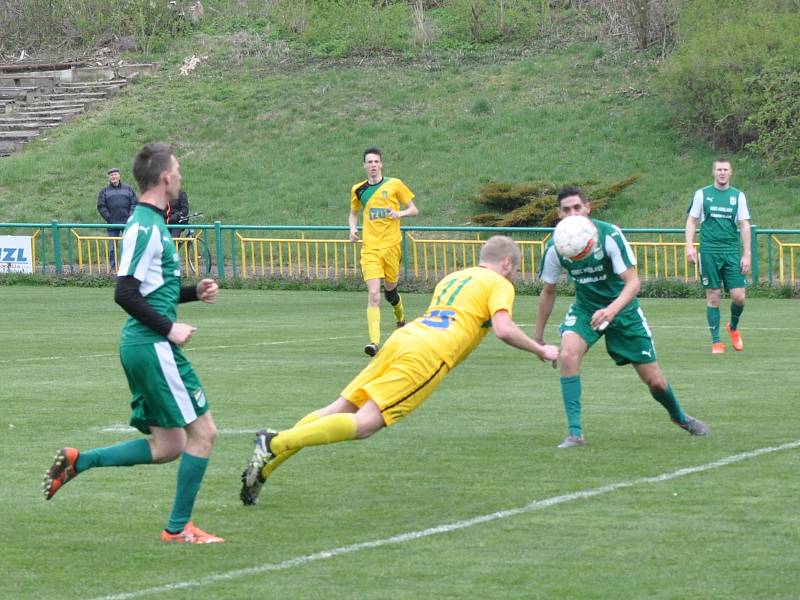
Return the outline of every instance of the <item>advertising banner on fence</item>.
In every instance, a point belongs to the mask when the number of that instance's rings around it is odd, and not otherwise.
[[[5,273],[33,273],[32,236],[0,236],[0,274]]]

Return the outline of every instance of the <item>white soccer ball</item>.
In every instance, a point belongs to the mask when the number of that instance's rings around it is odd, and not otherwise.
[[[579,260],[588,256],[597,245],[599,237],[597,228],[589,218],[582,216],[576,215],[564,218],[557,225],[553,234],[553,245],[560,256],[572,260]]]

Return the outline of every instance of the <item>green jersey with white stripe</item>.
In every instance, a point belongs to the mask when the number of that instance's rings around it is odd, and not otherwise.
[[[180,296],[180,268],[177,250],[166,226],[163,213],[152,205],[140,203],[136,206],[123,231],[121,257],[119,263],[118,276],[132,276],[140,282],[139,290],[147,303],[157,312],[172,321],[176,321],[176,309]],[[164,340],[167,338],[130,316],[122,329],[121,345],[146,344]]]
[[[580,260],[575,261],[561,257],[552,245],[552,237],[549,241],[543,258],[540,277],[545,283],[556,284],[563,268],[574,281],[576,290],[576,303],[590,312],[606,307],[619,296],[625,284],[619,275],[636,265],[636,258],[629,244],[619,228],[613,224],[592,219],[599,232],[598,243],[590,255]],[[635,297],[621,312],[636,311],[640,305]]]
[[[739,252],[739,234],[737,222],[750,219],[750,214],[744,193],[733,186],[721,191],[713,184],[696,191],[688,211],[689,215],[699,220],[702,224],[700,232],[700,252]]]

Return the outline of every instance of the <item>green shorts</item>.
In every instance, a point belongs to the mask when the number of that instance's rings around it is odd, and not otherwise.
[[[740,255],[738,251],[716,253],[700,252],[700,269],[702,286],[706,289],[720,289],[724,286],[726,291],[733,289],[746,287],[746,282],[744,276],[741,272]]]
[[[651,332],[641,308],[624,311],[616,316],[604,331],[595,331],[590,324],[594,310],[589,311],[576,304],[571,304],[560,328],[561,336],[570,331],[577,333],[587,344],[591,348],[600,337],[604,337],[607,352],[617,365],[653,363],[657,360]]]
[[[186,358],[179,347],[167,341],[138,345],[125,345],[120,347],[120,358],[132,395],[130,424],[143,433],[149,434],[151,425],[166,428],[182,428],[194,421],[208,410],[208,404],[203,388],[190,363]]]

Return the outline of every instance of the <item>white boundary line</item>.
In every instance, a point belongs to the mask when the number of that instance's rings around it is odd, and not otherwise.
[[[126,424],[119,423],[107,426],[93,427],[90,430],[102,433],[138,433],[137,429]],[[241,435],[245,434],[250,435],[254,435],[258,429],[257,427],[252,427],[250,428],[223,428],[218,430],[219,434],[228,435]]]
[[[243,344],[236,344],[209,346],[198,346],[183,348],[187,352],[197,352],[209,350],[220,350],[236,348],[274,346],[296,343],[309,343],[350,339],[355,339],[364,336],[354,335],[310,339],[300,338],[289,340],[268,341]],[[60,356],[37,356],[21,358],[0,360],[0,364],[27,363],[41,361],[72,360],[104,358],[118,358],[118,353]],[[651,322],[651,327],[654,331],[663,330],[705,330],[699,325],[695,326],[661,325],[653,326]],[[800,327],[747,327],[745,331],[767,331],[800,332]],[[536,323],[517,323],[522,327],[533,327]]]
[[[190,346],[183,349],[186,352],[196,352],[208,350],[215,350],[237,348],[252,347],[275,346],[297,343],[310,343],[359,338],[364,336],[350,335],[348,336],[338,336],[312,339],[306,338],[298,338],[290,340],[267,341],[242,344],[219,345],[213,346]],[[21,363],[28,362],[104,358],[119,358],[119,353],[108,353],[106,354],[78,355],[62,356],[42,356],[12,359],[6,360],[0,360],[0,364]]]
[[[384,546],[399,544],[432,536],[465,529],[485,523],[508,518],[576,500],[589,498],[644,484],[658,483],[697,473],[708,471],[770,453],[800,448],[800,440],[776,446],[767,447],[729,456],[709,463],[692,467],[687,467],[659,475],[623,481],[586,490],[534,501],[522,507],[504,510],[463,520],[400,534],[386,538],[352,544],[297,557],[276,563],[267,563],[251,567],[208,575],[197,579],[184,581],[128,592],[99,597],[93,600],[124,600],[214,584],[246,576],[290,569],[311,563]]]

